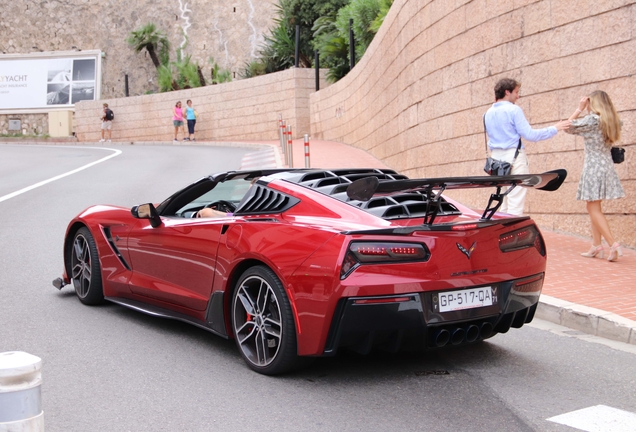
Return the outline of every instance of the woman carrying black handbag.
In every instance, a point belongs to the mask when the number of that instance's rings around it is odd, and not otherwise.
[[[590,215],[593,237],[593,242],[590,251],[580,254],[585,257],[604,257],[604,250],[602,244],[603,237],[610,246],[608,261],[612,262],[617,260],[623,254],[619,243],[615,241],[606,218],[602,211],[601,202],[605,199],[615,199],[624,197],[625,193],[615,170],[611,152],[612,144],[620,139],[621,123],[613,104],[608,94],[603,91],[595,91],[580,100],[579,105],[570,118],[572,122],[566,133],[584,136],[585,154],[584,164],[579,183],[576,199],[586,201],[588,214]],[[576,120],[585,109],[589,113],[581,119]]]

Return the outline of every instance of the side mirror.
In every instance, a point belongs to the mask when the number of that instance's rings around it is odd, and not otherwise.
[[[144,204],[132,207],[131,213],[134,218],[141,219],[149,219],[150,223],[153,228],[156,228],[162,225],[161,219],[156,209],[152,203]]]

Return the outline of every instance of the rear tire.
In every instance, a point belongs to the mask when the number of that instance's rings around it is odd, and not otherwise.
[[[250,368],[259,373],[267,375],[274,375],[284,373],[294,369],[299,365],[299,358],[297,354],[297,341],[294,320],[289,300],[280,281],[273,271],[264,266],[257,266],[249,269],[241,276],[234,290],[232,297],[232,312],[231,316],[232,328],[237,346],[244,360]]]
[[[93,305],[102,304],[104,300],[102,284],[101,269],[97,248],[93,237],[87,227],[82,227],[76,233],[73,240],[71,255],[71,276],[73,285],[77,296],[81,302],[87,305]]]

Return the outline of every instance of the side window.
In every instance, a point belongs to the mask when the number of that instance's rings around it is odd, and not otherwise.
[[[250,182],[243,179],[233,179],[222,183],[218,183],[215,187],[200,194],[196,194],[191,200],[181,207],[175,212],[177,216],[184,217],[192,217],[192,213],[197,211],[206,206],[218,201],[226,201],[237,205],[245,195],[250,186]]]

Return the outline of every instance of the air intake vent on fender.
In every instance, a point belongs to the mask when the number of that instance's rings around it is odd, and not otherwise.
[[[301,200],[257,184],[254,184],[243,199],[239,204],[235,213],[237,215],[260,214],[280,213],[285,211],[297,204]]]

